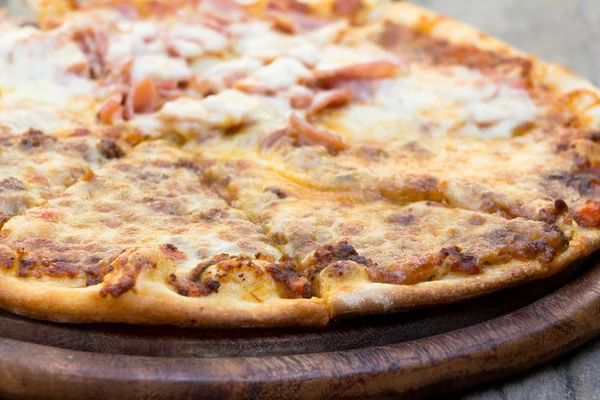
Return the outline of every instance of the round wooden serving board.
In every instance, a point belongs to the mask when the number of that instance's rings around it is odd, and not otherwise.
[[[446,392],[494,379],[535,365],[567,351],[600,333],[600,255],[596,254],[549,279],[514,288],[482,298],[434,309],[336,322],[326,329],[205,331],[164,327],[141,327],[121,325],[65,325],[32,320],[0,311],[0,395],[11,398],[102,399],[140,398],[169,399],[192,398],[279,398],[283,399],[391,397],[410,394],[415,397]]]

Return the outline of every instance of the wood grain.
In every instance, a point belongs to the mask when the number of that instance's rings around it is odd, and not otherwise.
[[[567,65],[577,73],[600,85],[600,1],[594,0],[500,0],[488,1],[466,0],[417,0],[413,2],[433,9],[443,14],[463,20],[492,35],[500,38],[543,59]],[[597,370],[600,363],[600,338],[569,355],[527,374],[522,374],[491,386],[487,386],[456,396],[470,400],[522,399],[539,400],[577,400],[600,399],[600,375]]]

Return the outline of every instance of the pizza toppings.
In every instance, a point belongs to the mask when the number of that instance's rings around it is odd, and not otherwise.
[[[314,78],[319,85],[327,87],[331,87],[337,83],[349,80],[358,80],[362,79],[369,80],[391,78],[395,77],[400,72],[400,66],[390,61],[376,61],[373,62],[342,67],[334,69],[329,69],[317,71]]]
[[[158,90],[153,80],[146,76],[135,84],[126,99],[126,110],[125,108],[126,115],[133,116],[134,113],[140,114],[143,113],[150,113],[155,111],[158,107]]]
[[[246,296],[253,301],[263,302],[262,294],[261,281],[267,280],[264,284],[277,286],[280,282],[283,286],[283,290],[276,290],[284,298],[311,298],[311,289],[307,279],[293,269],[293,260],[283,257],[279,262],[274,263],[261,257],[254,257],[244,254],[237,256],[232,256],[225,254],[220,254],[209,260],[199,264],[186,276],[179,276],[173,273],[169,277],[169,283],[179,294],[189,297],[207,296],[218,292],[220,288],[226,289],[226,285],[235,284],[245,286]]]
[[[302,80],[308,79],[311,75],[309,70],[300,62],[292,58],[286,57],[282,57],[263,67],[258,69],[248,77],[235,83],[234,87],[245,92],[254,93],[258,93],[273,94],[281,90],[288,88]]]
[[[316,128],[306,121],[293,114],[289,118],[290,130],[290,135],[295,139],[294,144],[298,146],[309,145],[323,145],[331,155],[336,155],[347,147],[339,136]]]
[[[108,159],[113,159],[122,158],[125,154],[125,153],[115,140],[106,138],[105,139],[101,139],[97,145],[98,150],[100,151],[101,155]]]
[[[600,227],[600,202],[593,200],[587,200],[584,204],[579,207],[573,212],[573,216],[576,222],[581,226],[585,228],[596,228]]]
[[[442,248],[438,253],[420,257],[417,260],[395,264],[382,268],[376,267],[372,267],[367,270],[372,281],[376,282],[407,285],[430,281],[452,272],[469,275],[478,275],[481,271],[478,260],[474,255],[463,252],[461,248],[457,246]]]
[[[333,108],[342,106],[348,103],[352,99],[353,93],[352,89],[348,88],[338,88],[340,89],[335,89],[318,92],[314,97],[310,103],[310,105],[306,111],[307,119],[329,108]]]

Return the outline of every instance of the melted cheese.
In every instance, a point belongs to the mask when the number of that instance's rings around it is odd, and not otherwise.
[[[212,52],[222,52],[228,47],[229,42],[226,36],[214,30],[199,25],[177,24],[170,29],[170,35],[175,38],[187,40],[187,41],[200,44],[205,51]]]
[[[286,57],[282,57],[277,59],[273,62],[253,72],[249,77],[238,82],[238,85],[247,88],[254,88],[274,92],[291,87],[301,80],[305,80],[311,77],[311,73],[302,63],[292,58]]]
[[[24,133],[31,128],[44,131],[59,136],[63,134],[71,134],[76,127],[82,126],[79,121],[72,116],[62,110],[43,106],[33,106],[31,107],[8,108],[0,109],[0,121],[3,132],[14,134],[19,134]]]
[[[270,245],[261,228],[251,223],[243,213],[228,206],[226,202],[201,183],[201,177],[191,168],[185,168],[185,162],[193,162],[189,155],[163,143],[154,142],[138,146],[129,156],[117,162],[108,164],[96,172],[92,179],[79,182],[69,188],[61,195],[50,200],[42,207],[28,211],[22,216],[13,218],[3,227],[4,244],[17,243],[32,256],[39,253],[43,257],[52,256],[52,250],[35,246],[37,237],[51,238],[52,248],[64,248],[63,257],[79,269],[77,275],[82,276],[86,268],[93,267],[99,260],[115,258],[123,249],[141,247],[158,249],[160,245],[175,245],[184,256],[173,259],[180,271],[185,272],[200,262],[225,252],[255,254],[259,252],[279,258],[280,253]]]
[[[380,82],[373,97],[361,103],[352,105],[333,114],[331,118],[325,118],[325,124],[353,140],[396,140],[417,139],[423,135],[437,137],[451,135],[464,135],[491,139],[512,137],[514,129],[526,122],[534,120],[538,112],[526,91],[503,83],[496,83],[478,72],[461,67],[453,67],[445,71],[441,68],[433,70],[423,67],[413,66],[409,75]]]
[[[3,39],[0,45],[0,102],[6,107],[36,103],[70,108],[75,111],[86,111],[95,104],[93,95],[97,87],[95,83],[85,77],[88,70],[88,61],[77,45],[58,32],[42,32],[30,27],[14,27],[6,24],[0,29]]]
[[[168,120],[189,121],[200,122],[212,127],[220,127],[224,129],[240,124],[250,118],[251,114],[257,107],[257,102],[250,97],[233,90],[228,90],[216,95],[210,96],[203,100],[199,100],[190,98],[181,98],[174,101],[166,103],[160,112],[160,116]]]
[[[318,71],[329,71],[348,66],[379,61],[387,61],[399,63],[399,59],[391,53],[384,51],[374,45],[364,44],[362,46],[356,47],[351,47],[339,45],[329,45],[325,46],[320,55],[319,60],[315,68]]]
[[[146,77],[150,77],[154,79],[165,80],[185,81],[191,78],[193,74],[191,70],[184,59],[170,57],[159,54],[147,54],[135,57],[132,72],[132,80],[137,81]]]
[[[47,137],[42,139],[42,143],[35,146],[27,145],[28,141],[26,136],[15,135],[10,137],[0,135],[0,228],[7,218],[24,213],[26,209],[43,204],[47,200],[60,194],[79,179],[90,169],[97,169],[107,161],[99,152],[97,146],[99,138],[89,136],[70,138],[62,138],[58,141]]]

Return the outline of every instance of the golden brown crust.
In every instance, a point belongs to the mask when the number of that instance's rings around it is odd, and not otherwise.
[[[428,307],[456,302],[484,295],[533,280],[545,278],[558,272],[600,247],[600,235],[596,234],[594,247],[580,243],[571,242],[569,249],[547,265],[542,265],[535,261],[525,262],[514,261],[496,268],[492,271],[475,277],[458,278],[432,282],[426,282],[414,285],[396,285],[373,283],[367,283],[360,285],[343,287],[338,291],[324,294],[327,305],[327,310],[332,319],[347,318],[362,315],[391,313],[410,310],[415,308]]]
[[[413,27],[429,26],[428,35],[442,39],[454,44],[472,45],[481,50],[488,50],[516,57],[521,57],[532,61],[532,71],[531,75],[537,82],[546,83],[566,93],[579,89],[587,89],[600,94],[600,90],[587,80],[576,75],[566,67],[542,61],[531,55],[523,52],[500,40],[484,34],[468,24],[444,17],[425,8],[406,2],[402,2],[393,5],[381,19],[400,23]],[[358,37],[363,36],[373,29],[377,29],[376,24],[384,23],[380,21],[366,28],[368,32],[357,32]]]
[[[194,298],[181,296],[168,288],[167,279],[174,269],[172,262],[161,251],[150,249],[134,249],[120,257],[126,258],[127,264],[144,263],[132,289],[119,296],[102,296],[101,293],[110,283],[80,288],[61,287],[46,281],[36,281],[20,279],[5,273],[0,273],[0,306],[15,313],[35,318],[64,322],[90,323],[99,322],[122,322],[134,324],[168,324],[186,327],[223,328],[236,327],[315,326],[327,325],[328,320],[323,299],[288,299],[272,300],[261,303],[246,302],[220,296]]]

